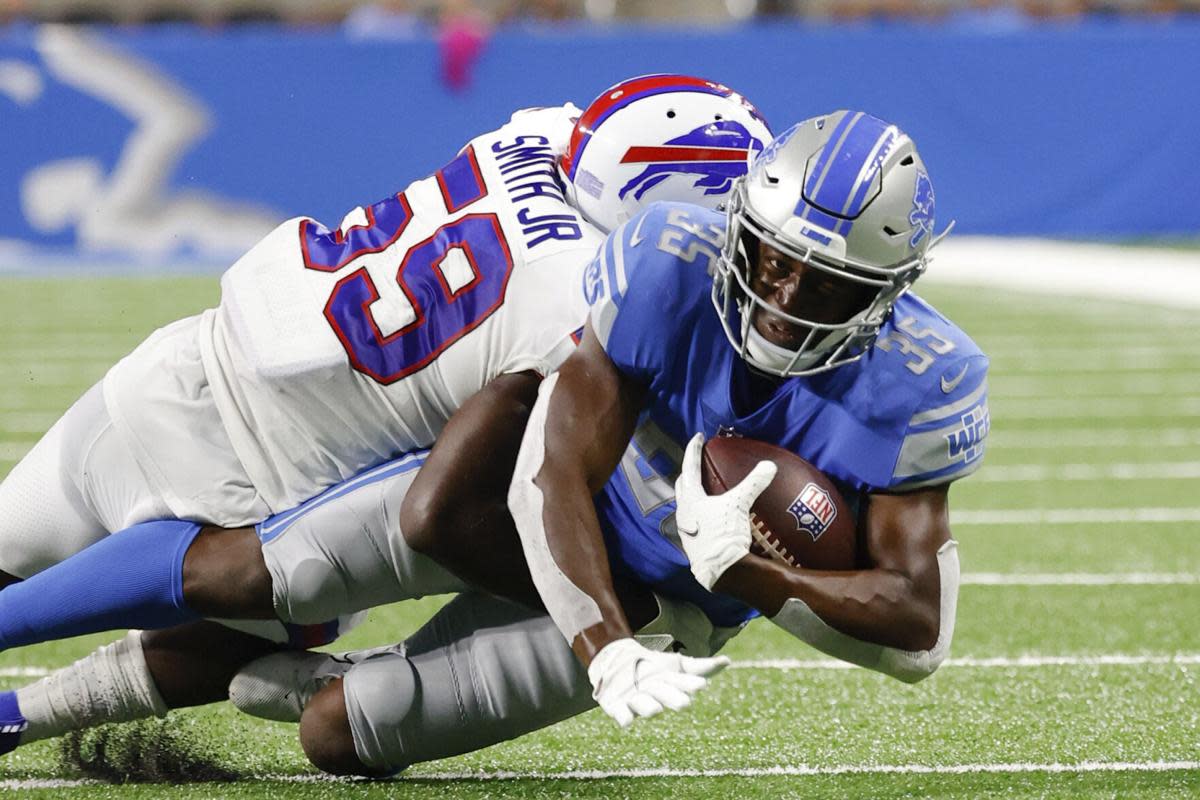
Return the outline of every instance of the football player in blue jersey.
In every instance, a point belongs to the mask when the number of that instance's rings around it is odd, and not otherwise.
[[[945,484],[977,469],[986,431],[985,360],[962,333],[905,290],[923,268],[932,230],[932,189],[911,142],[897,130],[865,115],[839,113],[799,125],[766,150],[737,191],[727,238],[720,217],[693,206],[663,205],[633,219],[612,236],[584,280],[593,305],[591,328],[570,364],[596,372],[547,382],[528,432],[511,500],[522,525],[526,555],[553,621],[477,595],[463,595],[402,650],[337,663],[321,655],[279,654],[272,669],[249,671],[238,692],[250,708],[272,689],[254,681],[266,674],[281,690],[258,710],[289,696],[303,699],[302,741],[316,764],[332,771],[378,774],[525,732],[582,710],[595,698],[618,722],[684,706],[721,662],[705,657],[757,612],[832,655],[908,680],[925,677],[944,659],[952,630],[959,568],[946,521]],[[720,429],[788,445],[834,477],[858,504],[872,569],[834,575],[793,570],[750,558],[747,508],[769,475],[766,467],[722,498],[705,498],[698,485],[695,432],[711,435]],[[458,500],[487,493],[503,448],[472,430],[474,423],[504,432],[503,404],[517,398],[508,423],[522,420],[530,386],[523,384],[469,407],[448,427],[408,493],[401,516],[405,540],[488,588],[511,594],[502,540],[485,538],[492,523]],[[689,639],[683,654],[658,652],[628,637],[648,616],[617,604],[613,583],[653,588],[669,639]],[[584,480],[603,450],[603,436],[624,424],[594,509],[561,508],[553,492],[557,481]],[[596,537],[583,549],[558,548],[551,540],[566,513],[569,526],[589,519]],[[598,392],[575,406],[559,406],[574,380],[599,380]],[[589,673],[570,655],[558,630],[588,619],[594,607],[601,618],[569,636]],[[548,440],[594,426],[577,457]],[[826,238],[830,247],[796,246],[793,236]],[[462,668],[471,670],[471,687],[444,678]],[[532,538],[527,510],[543,500]],[[754,187],[783,187],[785,199],[764,195]],[[671,481],[680,470],[677,511]],[[676,519],[696,537],[676,534]]]
[[[543,382],[525,435],[509,499],[535,583],[549,613],[588,670],[599,704],[621,724],[678,705],[679,695],[699,685],[691,661],[648,651],[634,640],[611,587],[614,576],[631,577],[701,607],[716,625],[733,625],[757,613],[830,655],[913,682],[927,676],[946,658],[954,626],[960,566],[949,526],[948,485],[979,467],[987,433],[986,358],[964,333],[907,289],[924,272],[934,237],[934,195],[928,173],[911,139],[893,125],[863,113],[841,111],[802,122],[775,138],[736,186],[727,216],[673,203],[653,206],[612,234],[588,274],[592,311],[581,345],[560,370]],[[752,534],[746,511],[773,475],[773,465],[762,464],[734,491],[710,497],[699,486],[701,442],[722,432],[768,441],[799,453],[835,480],[856,508],[868,567],[850,572],[816,572],[747,556]]]

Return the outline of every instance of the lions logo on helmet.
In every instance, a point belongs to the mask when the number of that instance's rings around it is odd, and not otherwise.
[[[745,175],[750,158],[762,151],[772,134],[756,110],[746,99],[721,84],[684,75],[648,75],[625,81],[602,93],[580,116],[561,162],[574,203],[590,222],[609,232],[647,205],[657,201],[679,201],[715,208],[725,204],[735,180]]]
[[[909,215],[909,221],[915,226],[915,230],[910,240],[910,246],[915,247],[924,236],[933,232],[934,210],[934,196],[932,184],[925,172],[919,172],[917,178],[916,185],[914,189],[913,204],[912,210]]]
[[[726,239],[714,280],[712,298],[730,342],[745,360],[760,371],[782,376],[809,375],[859,359],[871,344],[896,300],[926,270],[928,250],[950,231],[934,238],[934,197],[932,183],[911,139],[895,126],[862,112],[839,111],[799,123],[769,144],[752,165],[747,177],[737,180],[730,203]],[[764,245],[811,270],[826,274],[829,284],[849,299],[854,309],[848,318],[833,320],[795,316],[770,305],[752,289],[760,248]],[[775,326],[788,326],[800,346],[784,347],[770,341],[755,326],[755,316],[766,315]]]

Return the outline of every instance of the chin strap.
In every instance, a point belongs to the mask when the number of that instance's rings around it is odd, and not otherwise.
[[[798,638],[830,656],[883,673],[908,683],[914,683],[931,675],[948,655],[955,625],[957,598],[960,576],[956,541],[948,540],[937,552],[941,586],[939,635],[933,647],[927,650],[907,651],[862,641],[846,635],[830,627],[802,601],[796,598],[789,598],[771,621]]]

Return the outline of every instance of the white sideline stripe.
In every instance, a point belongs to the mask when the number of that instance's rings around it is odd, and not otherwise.
[[[950,658],[942,663],[941,668],[1035,668],[1061,666],[1081,666],[1085,667],[1102,666],[1189,665],[1200,664],[1200,654],[1176,654],[1164,656],[1111,655],[1087,656],[1040,656],[1034,655],[1011,658]],[[731,669],[813,670],[845,670],[860,669],[856,665],[832,659],[765,659],[761,660],[740,660],[732,662]]]
[[[1200,508],[1110,508],[1044,509],[1000,509],[951,512],[951,523],[957,525],[1019,525],[1042,524],[1111,524],[1200,522]]]
[[[1185,585],[1200,584],[1200,575],[1186,573],[987,573],[963,573],[961,583],[965,585],[988,586],[1068,586],[1072,585],[1091,586],[1139,585]]]
[[[1051,666],[1127,666],[1175,664],[1184,665],[1200,664],[1200,653],[1179,653],[1168,655],[1130,655],[1116,654],[1085,656],[1030,655],[1011,657],[979,658],[975,657],[947,659],[941,667],[988,668],[1037,668]],[[734,661],[730,668],[737,670],[769,669],[776,670],[840,670],[859,669],[855,665],[835,659],[749,659]],[[45,677],[57,668],[26,666],[22,667],[0,668],[0,678]]]
[[[1113,247],[1101,244],[1085,244],[1037,239],[966,237],[951,237],[937,250],[937,257],[924,281],[930,283],[985,285],[1035,292],[1050,296],[1089,296],[1125,302],[1145,302],[1180,308],[1200,308],[1200,257],[1195,252],[1138,247]],[[1138,280],[1130,280],[1131,265],[1136,265]]]
[[[652,768],[612,770],[531,771],[527,772],[509,771],[415,772],[395,780],[395,786],[403,786],[407,778],[415,781],[480,782],[528,780],[563,780],[586,781],[618,779],[660,778],[789,777],[851,775],[942,774],[952,775],[997,773],[1003,774],[1048,773],[1053,774],[1192,771],[1200,768],[1200,761],[1107,762],[1101,761],[1084,761],[1073,764],[1055,763],[984,763],[937,765],[918,764],[814,766],[803,765],[729,769],[690,769]],[[0,781],[0,790],[64,789],[107,784],[88,779],[10,779]],[[264,774],[248,776],[251,780],[288,783],[357,784],[362,780],[317,774]]]
[[[1021,433],[1002,431],[989,435],[989,447],[1001,447],[1043,449],[1060,449],[1066,447],[1098,447],[1135,446],[1158,447],[1200,445],[1200,428],[1176,428],[1157,429],[1119,428],[1101,429],[1061,430]]]
[[[1119,463],[1107,464],[1063,464],[1059,465],[1029,464],[988,466],[973,477],[972,482],[1018,482],[1056,480],[1067,481],[1089,481],[1110,479],[1129,480],[1172,480],[1200,478],[1200,461],[1184,462]]]

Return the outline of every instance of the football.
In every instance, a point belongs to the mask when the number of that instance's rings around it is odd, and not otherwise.
[[[777,466],[777,473],[769,485],[756,500],[751,510],[752,536],[751,553],[792,566],[824,570],[850,570],[856,567],[856,524],[850,508],[830,479],[803,458],[783,448],[760,441],[735,437],[718,437],[707,441],[703,448],[702,483],[708,494],[719,494],[736,485],[762,460],[772,460]]]

